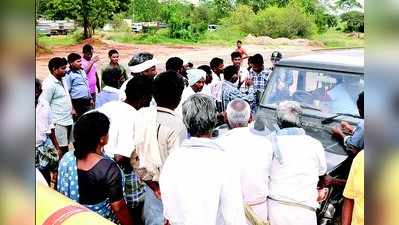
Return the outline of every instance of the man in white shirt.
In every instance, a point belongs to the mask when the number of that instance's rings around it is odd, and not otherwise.
[[[106,155],[114,158],[114,154],[124,155],[122,156],[130,157],[131,153],[134,149],[134,127],[139,113],[137,112],[140,108],[149,106],[152,94],[151,89],[152,79],[145,76],[138,76],[133,78],[127,83],[125,92],[126,96],[126,100],[122,101],[115,101],[109,102],[97,109],[106,115],[110,120],[109,143],[104,147]]]
[[[202,93],[207,95],[212,96],[211,93],[210,84],[211,84],[213,79],[212,76],[212,71],[209,65],[202,65],[197,68],[198,69],[200,69],[206,72],[206,75],[205,84],[201,92]]]
[[[249,71],[245,68],[241,66],[242,62],[242,58],[240,52],[232,52],[231,55],[232,64],[237,68],[239,79],[233,84],[235,85],[239,88],[241,92],[245,93],[248,92],[249,85],[247,85],[247,83],[249,79]]]
[[[244,201],[247,205],[251,207],[258,218],[264,221],[268,221],[267,212],[267,197],[269,193],[269,171],[271,166],[273,153],[271,143],[265,136],[253,131],[253,130],[247,126],[252,119],[249,104],[245,101],[241,99],[235,99],[228,104],[226,112],[227,120],[230,130],[218,139],[219,143],[227,152],[231,154],[235,161],[235,165],[239,167],[241,176],[241,185]]]
[[[35,154],[35,167],[43,174],[48,184],[57,179],[50,179],[52,178],[56,178],[57,170],[57,163],[50,162],[48,158],[46,157],[49,153],[51,148],[55,148],[59,157],[62,153],[55,134],[55,130],[52,118],[50,105],[47,101],[40,97],[42,92],[42,87],[40,81],[37,79],[35,79],[35,97],[36,119],[36,131]]]
[[[192,69],[187,71],[187,76],[189,85],[184,89],[182,94],[180,103],[176,109],[177,110],[175,110],[178,115],[182,117],[182,106],[183,102],[189,98],[192,95],[196,93],[201,93],[205,84],[206,75],[205,71],[204,71],[200,69]]]
[[[210,62],[210,66],[212,71],[212,81],[210,84],[211,95],[216,99],[218,112],[221,112],[222,91],[222,81],[224,80],[223,75],[224,64],[222,59],[215,57],[217,58],[213,58]]]
[[[141,119],[140,114],[138,110],[143,107],[148,107],[150,103],[152,93],[151,89],[152,85],[152,78],[145,76],[135,76],[127,83],[125,92],[126,96],[126,100],[122,101],[112,101],[105,104],[96,110],[103,113],[109,118],[110,122],[109,137],[108,144],[104,146],[105,153],[116,161],[121,168],[125,178],[124,189],[127,205],[134,218],[141,218],[145,194],[145,186],[139,179],[138,175],[133,170],[130,164],[130,157],[135,148],[135,127]]]
[[[140,177],[147,184],[146,189],[143,212],[143,217],[146,225],[154,225],[163,224],[164,220],[163,214],[162,203],[160,197],[159,182],[159,178],[163,164],[168,157],[171,151],[180,146],[183,141],[187,138],[187,131],[182,119],[182,114],[178,114],[174,111],[181,100],[182,93],[185,86],[184,81],[182,76],[173,70],[170,70],[157,75],[153,82],[153,95],[158,107],[151,107],[145,108],[139,112],[143,114],[141,124],[137,126],[136,139],[136,151],[133,153],[138,155],[138,160],[133,161],[133,168],[139,171]],[[132,156],[133,159],[137,158]]]
[[[268,203],[270,223],[274,225],[317,225],[316,210],[319,206],[317,201],[318,195],[317,187],[320,177],[326,174],[327,168],[324,149],[321,142],[306,134],[304,129],[300,128],[300,114],[302,110],[298,102],[286,101],[279,104],[277,111],[277,120],[278,124],[281,129],[271,135],[274,154],[270,177],[270,193]]]
[[[183,142],[181,146],[172,152],[167,159],[163,167],[160,178],[160,185],[162,201],[164,206],[164,215],[170,224],[209,225],[220,225],[224,224],[235,225],[241,225],[246,224],[244,213],[242,196],[241,191],[239,173],[226,152],[220,146],[210,139],[212,131],[215,127],[216,121],[216,111],[215,104],[211,98],[201,94],[193,94],[183,105],[183,120],[191,137]]]

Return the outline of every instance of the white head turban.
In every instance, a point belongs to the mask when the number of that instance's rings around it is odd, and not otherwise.
[[[201,78],[206,79],[206,72],[202,70],[198,69],[191,69],[187,71],[187,74],[189,85],[190,86],[194,85],[197,81],[198,82]]]
[[[153,59],[145,61],[144,62],[137,65],[131,66],[129,66],[129,71],[133,73],[140,73],[152,67],[157,65],[157,60]]]

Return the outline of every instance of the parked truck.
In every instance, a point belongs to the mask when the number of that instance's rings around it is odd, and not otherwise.
[[[39,19],[36,23],[36,32],[40,34],[43,34],[48,36],[55,35],[66,35],[70,32],[75,29],[75,24],[73,20],[54,20],[56,21],[51,20]]]

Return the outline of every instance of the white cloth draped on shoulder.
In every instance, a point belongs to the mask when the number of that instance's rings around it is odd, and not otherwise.
[[[161,157],[157,135],[157,130],[158,126],[157,119],[157,107],[149,106],[151,107],[146,107],[139,110],[142,120],[137,122],[135,126],[135,132],[136,136],[135,140],[136,152],[139,158],[139,168],[145,168],[147,175],[153,176],[154,174],[158,174],[162,166],[162,162]]]

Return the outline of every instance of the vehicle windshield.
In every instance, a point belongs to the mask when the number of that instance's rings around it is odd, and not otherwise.
[[[268,84],[261,101],[261,105],[276,107],[279,102],[289,100],[299,102],[304,108],[309,109],[305,113],[315,114],[325,116],[337,113],[343,113],[359,115],[357,109],[356,102],[358,95],[364,88],[364,76],[357,74],[337,72],[305,69],[292,67],[287,67],[277,66],[272,73],[271,78]]]

